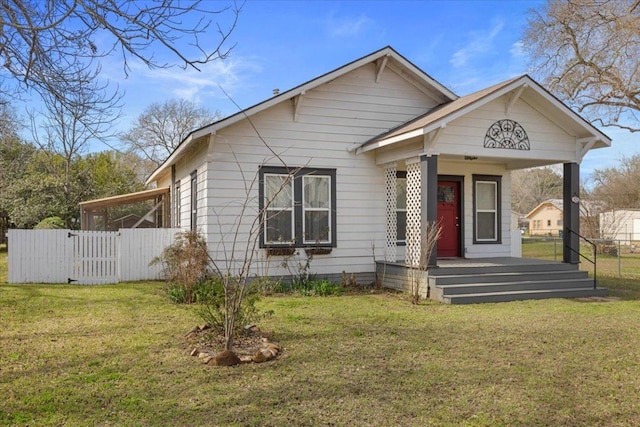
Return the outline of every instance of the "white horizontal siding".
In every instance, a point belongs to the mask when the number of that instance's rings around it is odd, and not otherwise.
[[[449,123],[440,136],[438,143],[440,154],[486,156],[501,158],[532,159],[545,159],[563,161],[576,160],[576,147],[575,138],[567,133],[550,120],[527,104],[522,98],[514,104],[509,115],[505,115],[507,97],[501,97],[469,113],[464,116]],[[487,131],[494,122],[503,119],[510,119],[519,123],[525,130],[529,138],[530,150],[521,150],[484,148],[484,139]]]
[[[372,272],[374,267],[372,246],[378,247],[378,258],[383,254],[386,221],[383,170],[376,166],[372,155],[358,155],[347,150],[436,106],[434,101],[388,68],[379,83],[375,83],[375,66],[369,65],[308,92],[301,97],[298,120],[294,121],[294,102],[284,102],[252,117],[252,126],[246,120],[219,131],[214,137],[214,149],[210,156],[206,183],[212,202],[209,207],[207,239],[210,251],[219,264],[227,264],[234,255],[236,269],[243,256],[241,248],[233,255],[231,248],[235,239],[236,246],[246,247],[247,242],[256,237],[249,230],[257,212],[258,194],[257,179],[248,192],[242,179],[254,181],[261,165],[282,166],[280,159],[289,167],[336,168],[337,247],[328,255],[315,255],[311,267],[312,272],[323,274],[338,274],[342,272]],[[264,252],[259,250],[255,272],[268,270],[273,274],[291,274],[278,266],[285,257],[273,257],[266,261]],[[250,205],[242,220],[242,225],[237,228],[243,205],[248,199]],[[270,149],[257,137],[254,126]],[[270,150],[278,154],[279,160]]]

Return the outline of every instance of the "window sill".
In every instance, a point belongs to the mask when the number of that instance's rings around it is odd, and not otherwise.
[[[327,255],[331,253],[332,252],[332,248],[320,247],[316,248],[307,248],[306,247],[305,252],[307,256],[316,255]]]
[[[267,254],[268,257],[275,256],[289,256],[293,255],[296,251],[297,250],[293,247],[268,247],[270,248],[266,248]]]
[[[286,247],[268,247],[264,248],[266,251],[268,257],[275,256],[290,256],[295,255],[298,249],[304,249],[306,256],[327,255],[332,253],[333,248],[329,247],[310,247],[302,248],[290,246]]]

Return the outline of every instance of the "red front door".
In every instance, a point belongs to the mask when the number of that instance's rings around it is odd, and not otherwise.
[[[460,183],[456,181],[438,181],[438,221],[442,228],[440,237],[437,244],[437,253],[438,257],[460,257],[460,242],[461,226],[459,205],[460,197]]]

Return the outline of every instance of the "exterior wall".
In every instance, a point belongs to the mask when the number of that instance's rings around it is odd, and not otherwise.
[[[563,216],[563,212],[553,205],[547,203],[540,206],[537,211],[528,217],[530,221],[529,226],[529,234],[532,236],[540,235],[551,236],[559,236],[559,232],[563,229],[562,220]]]
[[[258,228],[255,220],[258,213],[258,173],[260,165],[336,169],[336,194],[337,244],[328,255],[314,255],[309,272],[325,275],[339,275],[344,271],[351,273],[374,272],[374,259],[384,258],[385,230],[385,186],[383,169],[376,165],[373,155],[358,155],[349,149],[434,107],[435,101],[390,69],[385,70],[379,83],[375,83],[376,69],[372,63],[306,93],[300,99],[297,121],[294,121],[294,102],[284,102],[251,117],[252,124],[245,120],[218,131],[213,140],[213,147],[210,151],[206,185],[209,202],[207,209],[207,241],[210,252],[220,267],[235,274],[246,254],[257,248]],[[295,275],[306,257],[303,249],[291,257],[275,256],[267,258],[265,249],[256,249],[254,274],[263,275]],[[188,173],[196,166],[181,166],[178,177]],[[188,195],[188,184],[183,180],[180,191]],[[257,136],[253,126],[258,130],[263,141]],[[202,152],[197,158],[204,159]]]
[[[175,171],[175,181],[180,183],[180,212],[178,212],[180,219],[180,228],[188,231],[191,227],[191,173],[197,170],[197,230],[205,234],[208,229],[207,213],[210,202],[207,197],[207,181],[208,165],[206,158],[207,145],[206,141],[202,141],[189,151],[181,161],[176,164]],[[172,209],[175,209],[175,194],[172,197]]]
[[[525,167],[536,165],[578,161],[575,137],[568,134],[548,118],[520,99],[512,106],[509,115],[504,114],[509,97],[503,96],[449,123],[440,131],[435,144],[427,149],[443,157],[456,158],[477,157],[479,162],[489,162],[509,164],[521,163]],[[522,150],[484,147],[484,138],[491,125],[501,119],[510,119],[519,123],[526,131],[530,145],[530,150]],[[425,144],[421,136],[412,140],[403,141],[402,144],[394,144],[377,150],[376,163],[381,164],[417,156],[425,152]]]
[[[514,104],[508,116],[504,114],[509,97],[503,96],[471,112],[449,124],[443,131],[438,143],[440,154],[471,156],[485,157],[512,159],[546,159],[559,163],[566,161],[575,161],[576,155],[576,147],[575,138],[571,136],[521,99]],[[526,131],[530,145],[530,150],[522,150],[484,147],[484,138],[491,125],[500,119],[510,119],[519,123]]]

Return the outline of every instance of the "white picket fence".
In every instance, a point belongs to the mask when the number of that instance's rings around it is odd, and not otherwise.
[[[151,260],[161,254],[164,248],[171,244],[180,229],[122,229],[117,232],[82,231],[60,230],[9,230],[8,283],[62,283],[101,284],[140,280],[156,280],[161,278],[162,268],[160,264],[150,265]]]

